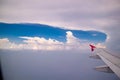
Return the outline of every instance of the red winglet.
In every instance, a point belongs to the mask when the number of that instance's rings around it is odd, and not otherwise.
[[[91,51],[95,51],[94,50],[96,47],[90,44],[89,46],[91,47]]]

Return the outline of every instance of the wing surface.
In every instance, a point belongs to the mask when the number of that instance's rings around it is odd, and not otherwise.
[[[96,54],[95,57],[97,56],[99,60],[100,59],[104,61],[106,65],[104,66],[95,67],[97,68],[95,69],[99,71],[110,72],[114,72],[120,79],[120,58],[114,55],[109,53],[109,52],[102,48],[95,48],[93,52],[93,54]],[[93,57],[94,59],[94,56]]]

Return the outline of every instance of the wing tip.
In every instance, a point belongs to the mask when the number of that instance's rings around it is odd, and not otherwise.
[[[93,52],[96,47],[97,46],[92,45],[94,44],[89,44],[90,47],[92,52]]]

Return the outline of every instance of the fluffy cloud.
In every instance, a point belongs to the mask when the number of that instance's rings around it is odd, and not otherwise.
[[[52,39],[46,40],[45,38],[33,37],[20,37],[26,39],[22,41],[24,42],[19,44],[18,44],[10,42],[7,38],[1,39],[0,40],[0,49],[10,49],[15,50],[26,49],[41,50],[51,50],[58,49],[58,50],[63,48],[60,48],[64,45],[63,44],[62,42],[58,42],[58,41]]]
[[[18,44],[16,43],[10,42],[8,38],[6,38],[0,39],[0,49],[5,49],[18,50],[25,49],[40,50],[74,50],[72,49],[77,50],[85,50],[89,48],[88,46],[88,42],[85,42],[73,36],[72,32],[70,31],[65,32],[68,34],[66,35],[67,41],[65,43],[57,41],[57,40],[52,39],[48,39],[48,40],[44,38],[36,37],[19,37],[23,39],[23,42]]]

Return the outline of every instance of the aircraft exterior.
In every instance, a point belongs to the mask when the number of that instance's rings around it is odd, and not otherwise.
[[[120,79],[120,58],[111,54],[105,50],[101,48],[95,48],[92,56],[91,55],[92,58],[101,59],[107,64],[103,66],[99,66],[95,68],[96,70],[110,73],[114,72]],[[93,51],[93,47],[92,46],[94,45],[90,45],[92,51]]]

